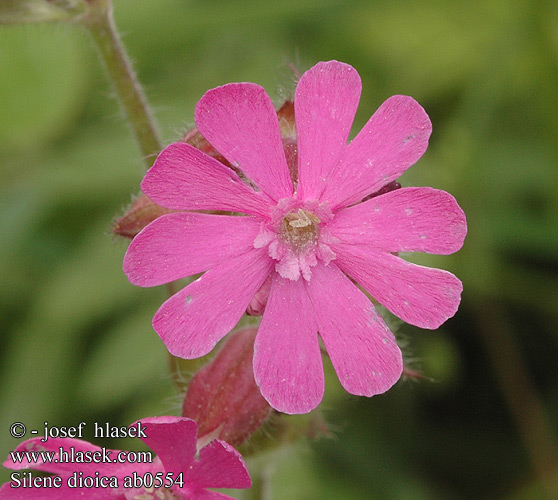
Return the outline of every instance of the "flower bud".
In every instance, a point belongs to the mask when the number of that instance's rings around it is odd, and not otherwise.
[[[290,100],[286,100],[277,111],[278,120],[282,137],[296,140],[295,114],[294,113],[294,101]]]
[[[291,179],[295,185],[298,181],[297,147],[297,140],[295,123],[294,118],[294,101],[286,100],[277,112],[284,150]]]
[[[112,233],[121,236],[133,239],[144,227],[157,218],[162,215],[174,211],[162,207],[153,203],[145,194],[140,194],[132,203],[123,216],[115,219],[113,224]]]
[[[246,311],[247,314],[253,316],[262,316],[266,306],[270,291],[271,287],[271,276],[269,276],[263,284],[250,302]]]
[[[384,194],[401,188],[402,187],[400,183],[396,181],[393,181],[385,185],[377,191],[367,196],[362,200],[363,202],[373,198]]]
[[[199,370],[191,380],[183,406],[183,416],[196,420],[198,424],[198,435],[201,442],[219,438],[237,447],[262,426],[271,413],[271,408],[260,392],[254,380],[252,362],[254,341],[257,328],[248,328],[239,331],[229,337],[213,360]]]
[[[208,142],[198,130],[198,129],[194,127],[181,138],[179,142],[183,142],[191,145],[197,149],[210,156],[216,159],[225,165],[231,167],[230,163]]]

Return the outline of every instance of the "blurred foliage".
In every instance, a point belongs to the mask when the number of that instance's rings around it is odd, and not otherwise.
[[[357,131],[383,100],[396,93],[411,94],[426,108],[435,130],[427,154],[402,178],[403,185],[429,185],[453,192],[468,216],[469,234],[463,250],[450,257],[412,255],[414,261],[454,271],[464,281],[463,303],[456,317],[434,333],[402,325],[409,355],[431,380],[401,382],[387,394],[369,399],[345,396],[331,376],[326,389],[325,412],[337,437],[298,445],[255,460],[252,467],[271,474],[274,498],[362,500],[544,499],[550,483],[540,482],[541,461],[556,475],[556,437],[558,414],[557,330],[558,310],[558,112],[558,4],[549,0],[360,1],[306,0],[276,2],[227,0],[114,0],[116,20],[154,109],[166,142],[172,142],[192,123],[194,105],[206,89],[232,81],[252,81],[264,85],[278,101],[295,89],[289,63],[303,70],[320,60],[338,59],[354,65],[363,78],[363,94],[353,133]],[[122,426],[144,416],[179,412],[180,398],[171,385],[166,350],[151,328],[150,318],[165,296],[165,289],[140,289],[129,285],[120,268],[127,242],[109,237],[112,217],[119,215],[139,188],[143,163],[87,36],[77,25],[0,26],[0,200],[3,218],[0,227],[0,309],[2,336],[0,355],[0,457],[18,444],[8,433],[9,423],[22,421],[31,429],[42,429],[45,421],[58,426],[108,421]],[[128,448],[136,442],[96,442],[103,447]],[[10,474],[2,469],[0,480],[5,482]]]

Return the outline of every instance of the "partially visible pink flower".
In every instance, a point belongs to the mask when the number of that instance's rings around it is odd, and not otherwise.
[[[60,460],[60,448],[69,453],[72,447],[74,454],[83,452],[81,456],[102,457],[102,449],[85,441],[67,438],[54,438],[42,443],[40,438],[34,438],[21,443],[14,452],[54,452],[53,462],[45,461],[29,462],[25,460],[20,463],[14,462],[10,456],[2,465],[13,470],[32,469],[59,475],[62,479],[60,488],[29,488],[21,486],[13,488],[6,482],[0,489],[0,499],[7,500],[82,500],[224,500],[233,497],[206,488],[250,488],[251,481],[242,457],[233,447],[221,440],[214,440],[197,451],[197,426],[195,421],[181,417],[164,416],[142,419],[140,424],[145,427],[146,438],[141,439],[158,455],[152,463],[119,463],[118,456],[121,452],[112,450],[109,456],[113,463],[83,463],[74,459],[73,464]],[[162,478],[164,487],[174,482],[170,488],[158,487],[124,488],[125,477],[132,477],[134,473],[148,481],[157,477]],[[67,480],[75,474],[80,478],[90,477],[99,482],[104,478],[105,487],[93,488],[70,487]],[[108,487],[112,477],[116,478],[117,488]]]
[[[155,286],[204,271],[203,276],[167,300],[154,315],[153,326],[173,355],[189,359],[206,355],[235,325],[269,276],[272,283],[255,344],[254,363],[255,380],[265,398],[278,410],[288,413],[304,413],[316,408],[324,394],[324,377],[318,332],[344,388],[352,394],[370,396],[387,391],[402,375],[402,355],[391,332],[369,299],[356,283],[394,314],[415,326],[434,329],[456,313],[463,284],[451,273],[406,262],[396,253],[416,251],[447,255],[461,248],[466,232],[466,217],[451,194],[431,188],[398,188],[394,181],[426,151],[432,124],[422,107],[409,96],[393,96],[381,105],[358,135],[347,145],[361,90],[360,76],[352,66],[335,61],[317,64],[303,75],[297,85],[294,102],[296,139],[283,137],[274,106],[262,87],[251,83],[235,83],[209,90],[196,105],[195,119],[198,130],[243,178],[215,159],[184,143],[171,144],[162,152],[142,182],[142,191],[161,207],[183,211],[162,216],[145,228],[131,243],[124,260],[124,270],[130,281],[138,286]],[[212,210],[239,212],[246,216],[213,215],[194,212]],[[289,163],[297,159],[297,172],[289,172]],[[251,307],[265,304],[265,292]]]

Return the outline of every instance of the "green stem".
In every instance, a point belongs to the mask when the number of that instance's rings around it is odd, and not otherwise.
[[[127,119],[131,126],[148,168],[153,163],[154,157],[162,148],[162,144],[144,94],[118,36],[113,17],[111,0],[89,0],[89,14],[84,21],[90,32],[106,68],[110,79],[113,83]]]
[[[244,491],[244,500],[271,500],[270,473],[269,469],[265,469],[258,474],[252,474],[252,487],[248,490]]]

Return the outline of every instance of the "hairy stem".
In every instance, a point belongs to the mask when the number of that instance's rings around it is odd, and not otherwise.
[[[162,148],[158,133],[144,94],[134,72],[129,59],[120,41],[113,17],[111,0],[89,0],[90,11],[84,23],[88,28],[97,47],[110,79],[115,87],[116,93],[148,167],[153,163],[154,157]]]

